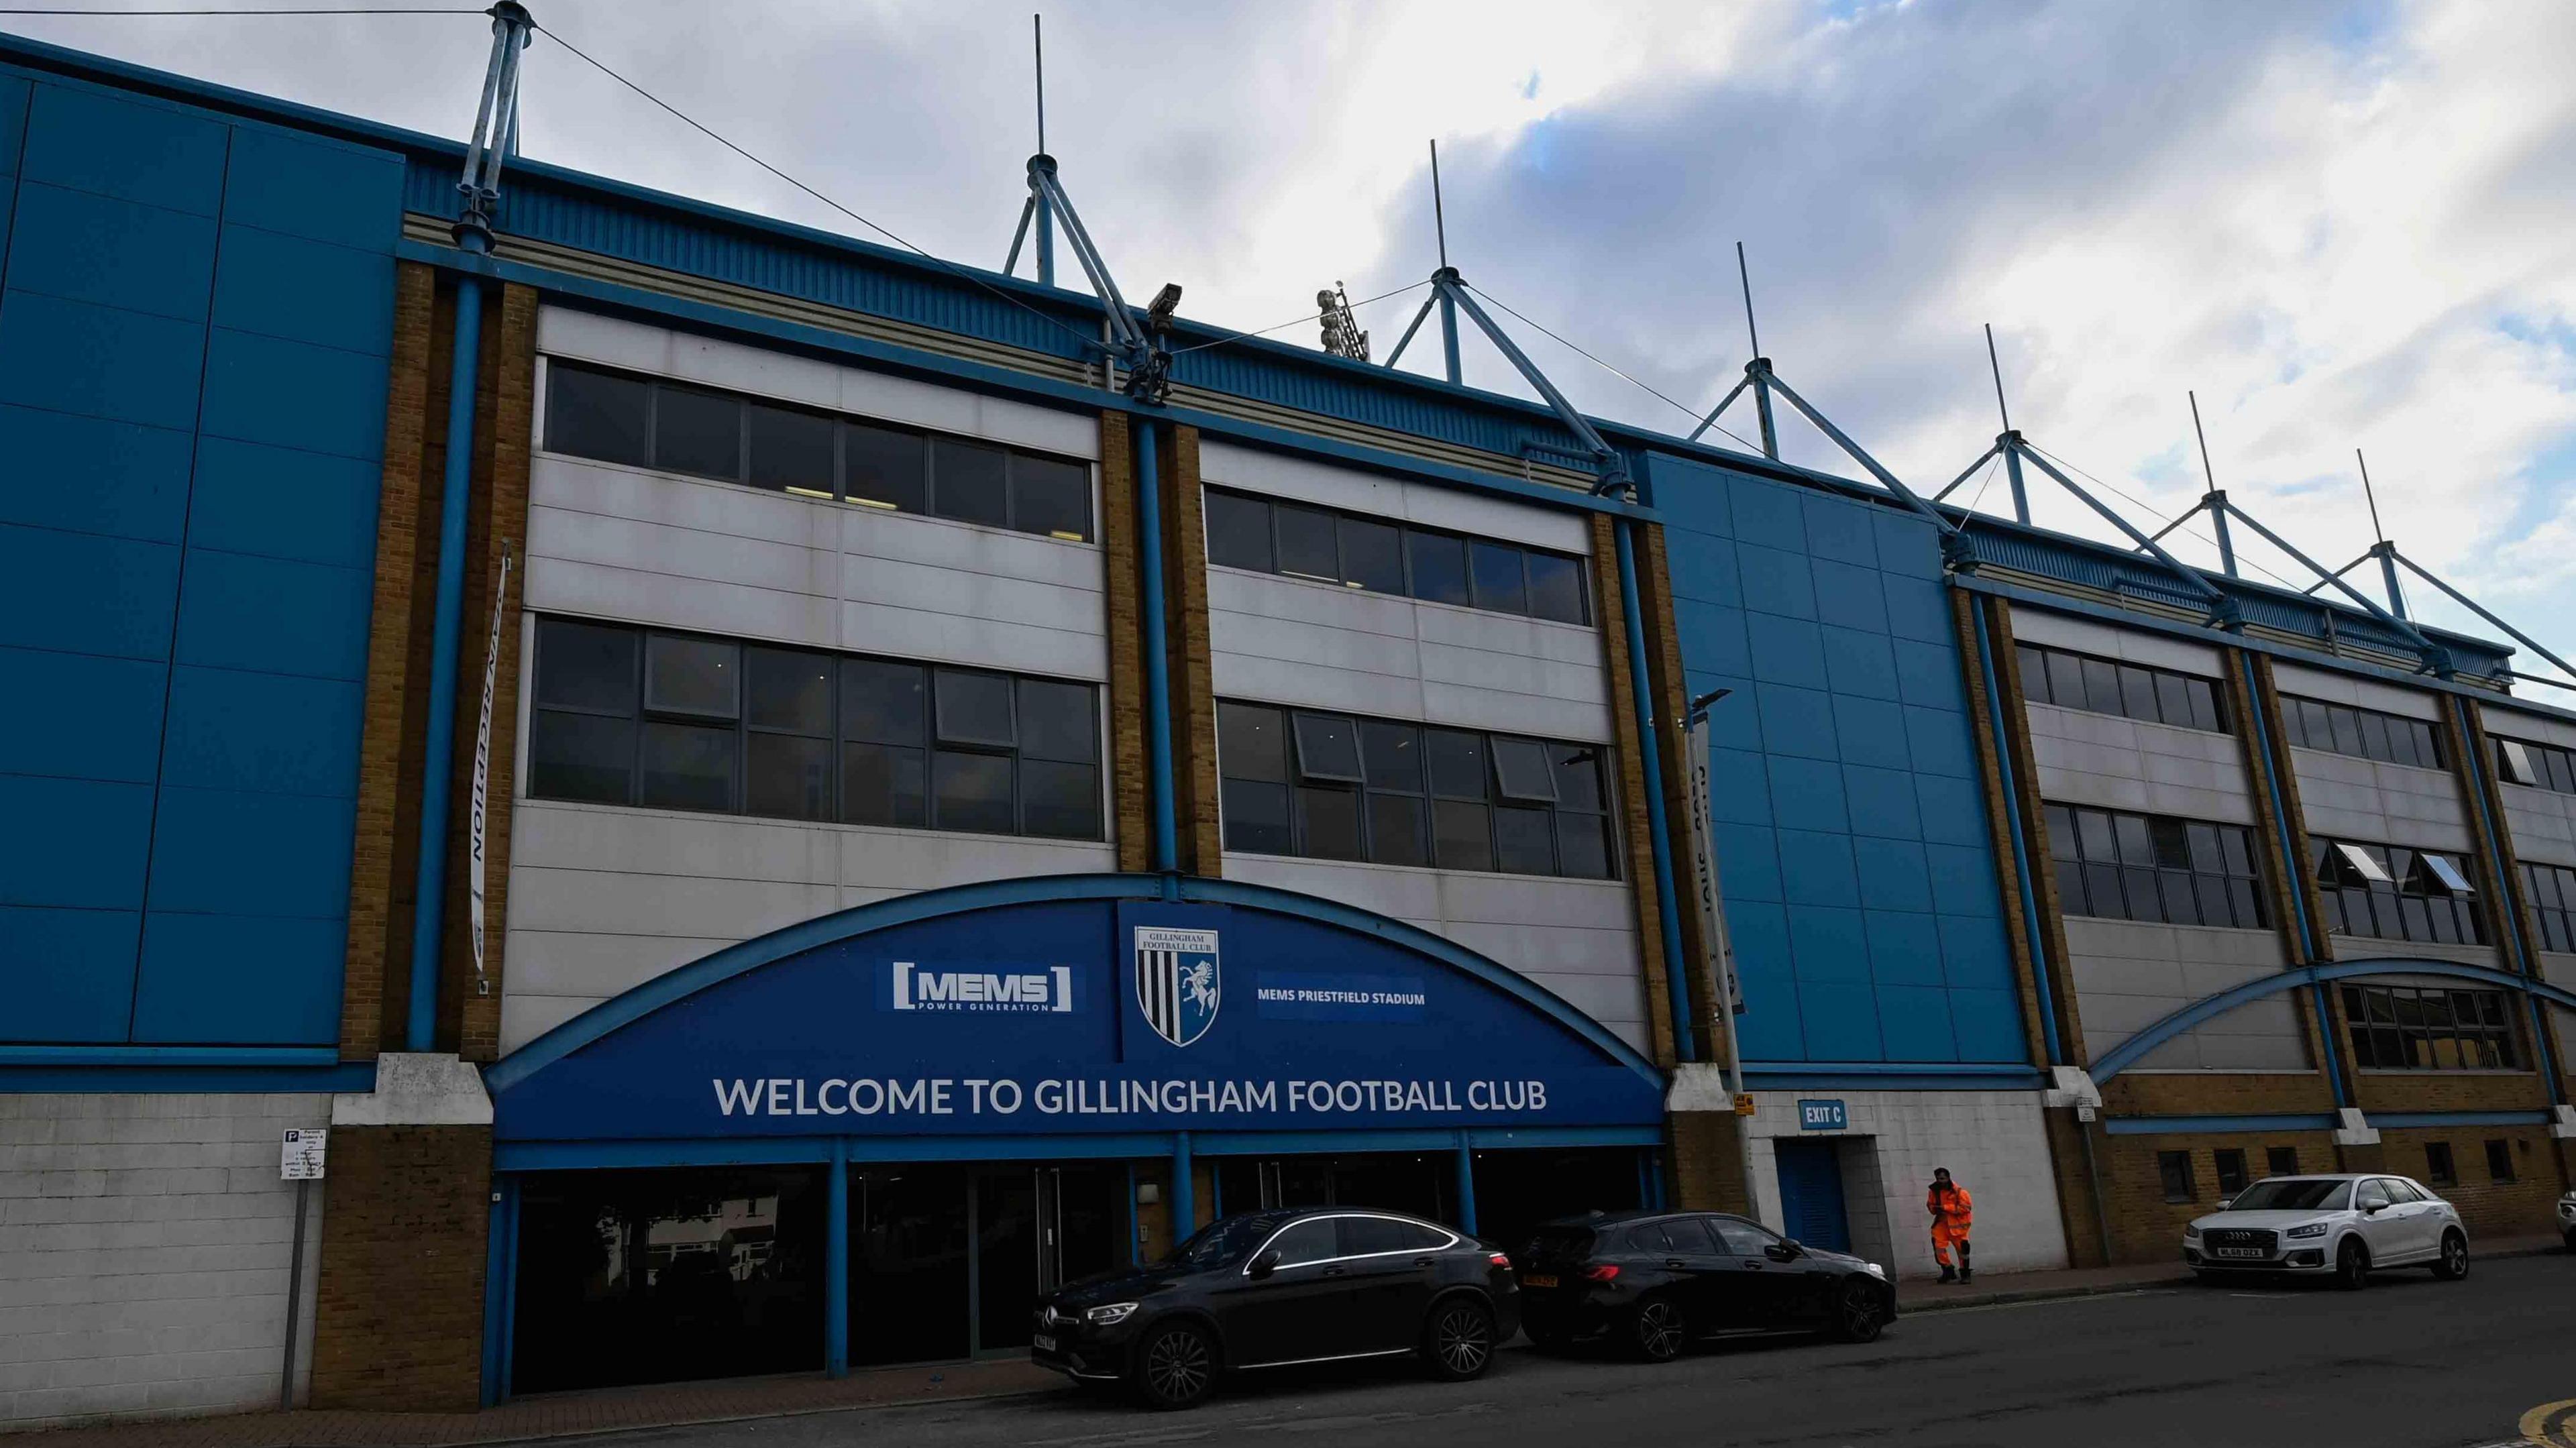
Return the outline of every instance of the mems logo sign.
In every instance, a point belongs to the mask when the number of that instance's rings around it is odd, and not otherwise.
[[[1077,1009],[1073,973],[1068,966],[950,968],[898,960],[888,965],[882,1002],[885,1009],[908,1012],[960,1012],[1072,1013]]]

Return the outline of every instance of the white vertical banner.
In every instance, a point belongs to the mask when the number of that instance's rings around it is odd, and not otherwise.
[[[506,544],[503,550],[491,614],[471,786],[468,851],[469,935],[477,996],[489,996],[490,986],[486,969],[485,927],[487,856],[486,846],[488,785],[502,618],[512,560]]]
[[[1708,735],[1711,729],[1705,714],[1686,727],[1689,768],[1689,806],[1695,882],[1710,973],[1731,1014],[1740,1014],[1746,1009],[1736,977],[1722,901],[1714,846]]]

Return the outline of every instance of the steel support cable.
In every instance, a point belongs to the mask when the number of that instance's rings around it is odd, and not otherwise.
[[[832,210],[885,237],[954,276],[992,294],[1068,335],[1087,351],[1105,351],[1103,343],[966,270],[927,251],[897,233],[842,204],[763,159],[694,118],[591,55],[541,23],[532,27],[611,79],[753,165]]]
[[[1657,389],[1613,365],[1524,314],[1483,288],[1463,282],[1459,283],[1511,316],[1589,361],[1674,408],[1697,423],[1700,414]],[[1721,424],[1713,424],[1720,431],[1757,454],[1762,450]]]
[[[1975,513],[2002,462],[2001,453],[1997,453],[1989,459],[1980,479],[1979,486],[1968,507],[1967,512]]]
[[[1173,350],[1174,357],[1264,336],[1291,327],[1320,320],[1328,313],[1315,312],[1254,331],[1231,331],[1224,337]],[[1429,278],[1421,280],[1348,304],[1352,311],[1431,284]]]

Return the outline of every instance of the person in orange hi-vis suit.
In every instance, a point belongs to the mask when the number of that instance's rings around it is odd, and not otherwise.
[[[1969,1239],[1973,1223],[1973,1199],[1968,1191],[1954,1182],[1948,1168],[1938,1168],[1927,1192],[1926,1205],[1930,1215],[1934,1255],[1940,1270],[1940,1283],[1973,1281]],[[1957,1257],[1955,1272],[1950,1253],[1955,1246]]]

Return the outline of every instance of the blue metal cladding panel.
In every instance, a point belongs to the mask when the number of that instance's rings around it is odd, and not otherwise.
[[[0,818],[33,823],[0,843],[1,1042],[295,1045],[335,1041],[354,803],[403,165],[401,157],[47,76],[0,72],[0,155],[24,160],[0,299],[0,577],[0,689],[47,702],[0,722]]]
[[[1679,634],[1691,690],[1734,689],[1712,712],[1713,809],[1729,924],[1748,998],[1743,1049],[1753,1061],[2020,1062],[2025,1056],[1957,651],[1934,531],[1919,519],[1864,501],[1656,453],[1648,471],[1666,536]]]

